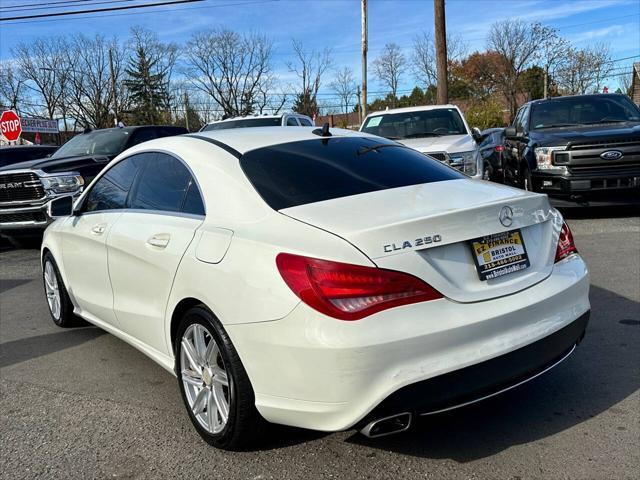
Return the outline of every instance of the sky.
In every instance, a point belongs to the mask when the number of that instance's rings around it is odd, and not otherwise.
[[[293,81],[293,74],[287,70],[287,62],[293,60],[291,42],[294,38],[302,41],[306,50],[332,48],[335,67],[350,66],[360,81],[360,0],[206,0],[200,3],[165,6],[83,16],[72,16],[0,23],[0,60],[11,59],[14,45],[41,37],[78,33],[128,37],[130,27],[141,25],[156,32],[162,41],[184,43],[197,31],[222,26],[241,32],[261,32],[274,41],[274,68],[284,84]],[[526,21],[537,21],[556,28],[578,48],[602,42],[609,44],[612,58],[616,60],[614,73],[630,71],[632,62],[640,60],[640,0],[446,0],[446,20],[448,33],[460,36],[466,43],[470,52],[486,49],[486,35],[493,22],[510,18],[519,18]],[[429,0],[369,0],[369,62],[373,61],[387,42],[399,43],[406,55],[410,55],[413,38],[423,31],[434,31],[433,2]],[[11,6],[29,4],[33,6],[20,14],[27,15],[63,10],[33,10],[62,0],[0,0],[2,19],[20,13]],[[105,2],[101,8],[118,4],[155,3],[151,0],[123,0],[119,1],[93,0],[87,3]],[[400,85],[401,94],[416,84],[408,71]],[[384,89],[373,77],[370,66],[369,91],[375,93]],[[619,77],[611,77],[609,88],[617,88]],[[320,92],[329,92],[330,74]],[[78,6],[83,0],[73,0]]]

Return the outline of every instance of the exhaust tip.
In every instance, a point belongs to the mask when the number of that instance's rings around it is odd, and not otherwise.
[[[412,414],[408,412],[405,412],[374,420],[369,423],[359,431],[368,438],[376,438],[402,432],[408,430],[411,424],[412,418]]]

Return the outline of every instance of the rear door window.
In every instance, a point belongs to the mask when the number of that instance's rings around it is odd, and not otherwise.
[[[246,152],[240,160],[244,172],[262,198],[275,210],[369,192],[432,182],[466,178],[463,174],[419,152],[391,141],[378,138],[356,137],[335,137],[294,142],[271,146]]]
[[[178,159],[164,153],[157,153],[156,157],[147,162],[133,193],[130,203],[132,209],[138,209],[172,212],[181,212],[186,195],[192,182],[192,177],[186,166]]]

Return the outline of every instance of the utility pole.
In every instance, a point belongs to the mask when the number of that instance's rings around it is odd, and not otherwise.
[[[112,48],[109,48],[109,60],[110,76],[112,93],[114,114],[114,121],[116,128],[118,125],[118,110],[116,90],[116,81],[114,73]]]
[[[549,69],[548,65],[545,65],[544,74],[544,86],[543,91],[544,93],[543,98],[546,99],[548,98],[548,75]]]
[[[367,25],[368,23],[367,0],[361,0],[361,14],[362,46],[362,93],[361,114],[362,122],[367,114],[367,62],[368,40],[368,29]]]
[[[185,113],[185,125],[187,130],[190,131],[189,124],[189,104],[188,95],[186,91],[185,90],[183,97]]]
[[[445,9],[444,0],[434,0],[435,39],[436,47],[437,69],[437,104],[448,104],[447,65],[446,27],[445,20]]]
[[[360,84],[359,86],[358,84],[356,93],[357,97],[358,107],[358,114],[359,124],[361,125],[363,120],[362,111],[361,97],[361,93]]]

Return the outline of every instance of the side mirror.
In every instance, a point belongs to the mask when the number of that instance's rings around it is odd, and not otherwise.
[[[481,132],[478,127],[473,127],[472,130],[472,136],[474,140],[478,143],[479,143],[482,141],[483,137]]]
[[[54,219],[73,215],[73,210],[74,200],[72,196],[63,196],[55,199],[49,202],[48,207],[48,214],[50,218]]]
[[[518,137],[517,132],[515,127],[511,126],[505,128],[505,138],[510,139],[516,138]]]

